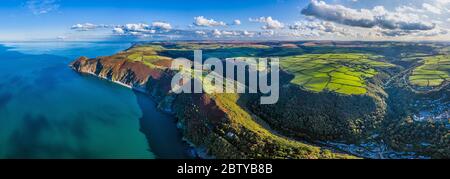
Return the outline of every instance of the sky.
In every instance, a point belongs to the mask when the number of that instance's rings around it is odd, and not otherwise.
[[[259,40],[408,40],[433,40],[450,41],[450,0],[189,0],[90,0],[86,1],[74,0],[1,0],[0,5],[0,41],[20,41],[59,40],[63,41],[110,40]]]

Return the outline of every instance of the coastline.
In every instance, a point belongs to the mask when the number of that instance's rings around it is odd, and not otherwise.
[[[162,100],[158,100],[156,96],[152,95],[146,88],[140,88],[132,86],[116,80],[112,80],[105,77],[100,76],[92,72],[80,72],[76,70],[74,71],[81,74],[89,75],[97,78],[101,80],[106,80],[106,81],[114,83],[140,93],[142,93],[150,98],[155,104],[155,108],[160,112],[169,115],[175,119],[176,126],[177,130],[181,133],[179,129],[183,128],[179,125],[179,119],[170,112],[174,110],[170,107],[170,111],[164,110],[159,107],[159,103],[160,104]],[[197,158],[202,159],[215,159],[216,157],[207,154],[206,149],[203,149],[197,146],[190,141],[181,134],[181,141],[185,144],[187,157],[193,159]],[[173,104],[169,104],[166,106],[173,106],[171,105]],[[70,67],[73,69],[72,65]]]
[[[85,72],[83,73],[87,74],[97,77],[101,79],[106,80],[110,82],[115,83],[117,84],[133,90],[136,91],[147,94],[149,94],[145,89],[136,87],[123,83],[119,81],[109,79],[105,77],[100,76],[92,72]]]

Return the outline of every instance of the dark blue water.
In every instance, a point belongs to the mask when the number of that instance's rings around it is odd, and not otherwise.
[[[176,128],[173,118],[161,113],[155,108],[155,104],[146,96],[123,87],[91,76],[81,75],[71,70],[67,65],[77,57],[81,55],[91,57],[110,55],[130,47],[131,43],[52,43],[11,43],[0,45],[0,158],[185,158],[185,149]]]

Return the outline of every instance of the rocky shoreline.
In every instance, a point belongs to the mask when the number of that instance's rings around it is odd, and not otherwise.
[[[140,86],[140,87],[133,86],[132,84],[127,84],[123,82],[117,80],[113,80],[103,76],[97,74],[92,71],[81,70],[80,66],[75,65],[77,61],[86,59],[82,57],[75,62],[70,64],[69,67],[78,72],[84,74],[96,77],[119,85],[130,89],[137,92],[142,93],[149,96],[157,105],[156,107],[162,112],[173,116],[174,112],[172,108],[172,104],[173,100],[172,101],[169,95],[163,98],[160,96],[156,96],[151,94],[149,89],[145,87]],[[187,139],[183,137],[182,140],[186,145],[188,149],[187,149],[186,153],[188,158],[192,158],[211,159],[215,156],[210,156],[206,154],[205,149],[199,148]],[[178,129],[182,128],[180,123],[176,120]]]
[[[70,67],[77,72],[96,76],[149,95],[156,101],[160,110],[176,117],[178,121],[178,128],[182,132],[183,138],[191,148],[191,154],[199,158],[231,158],[235,159],[252,158],[355,158],[346,154],[334,153],[329,150],[281,137],[272,133],[258,124],[252,119],[252,115],[237,105],[236,95],[185,94],[175,95],[170,93],[171,85],[171,78],[175,73],[167,68],[169,63],[158,61],[161,66],[151,66],[138,62],[132,62],[123,56],[125,52],[121,52],[113,56],[90,59],[82,57],[71,63]]]

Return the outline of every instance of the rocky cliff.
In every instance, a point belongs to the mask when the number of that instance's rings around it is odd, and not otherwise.
[[[157,51],[144,47],[135,47],[112,56],[89,59],[83,56],[69,65],[77,72],[93,75],[119,83],[150,94],[158,100],[160,109],[175,115],[178,119],[184,138],[199,148],[206,149],[207,154],[219,158],[233,158],[237,159],[244,158],[354,158],[351,156],[333,152],[319,147],[304,143],[281,136],[270,130],[265,126],[258,122],[258,117],[241,104],[242,96],[235,94],[185,94],[175,95],[170,93],[171,76],[175,73],[168,68],[172,59],[156,55]],[[143,58],[135,58],[137,53]]]

